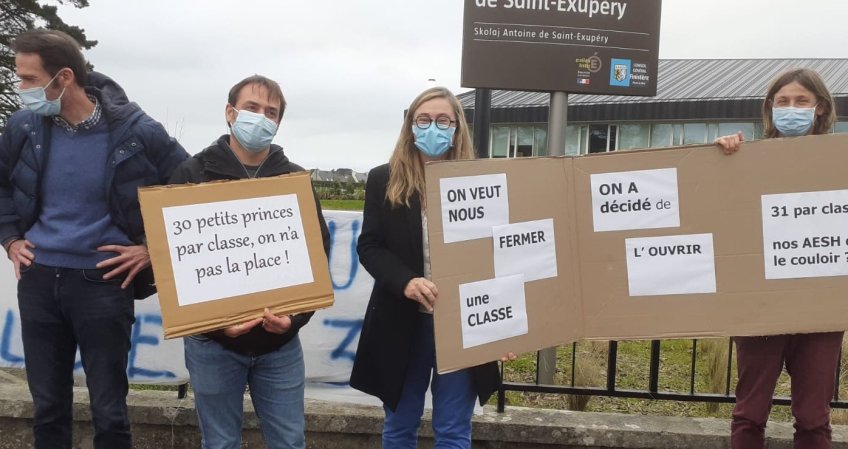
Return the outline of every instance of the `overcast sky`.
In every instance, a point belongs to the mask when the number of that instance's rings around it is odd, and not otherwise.
[[[275,142],[283,147],[292,160],[308,168],[329,169],[347,167],[363,172],[388,160],[402,122],[402,112],[425,86],[429,77],[459,94],[470,89],[460,87],[460,71],[463,0],[324,0],[149,0],[141,1],[91,0],[88,8],[59,7],[65,21],[84,28],[88,37],[100,43],[85,54],[98,70],[112,77],[126,89],[128,95],[176,136],[190,153],[196,153],[227,131],[224,116],[227,92],[233,84],[255,72],[279,81],[289,104]],[[844,58],[848,52],[848,3],[844,0],[664,0],[662,15],[660,58]]]

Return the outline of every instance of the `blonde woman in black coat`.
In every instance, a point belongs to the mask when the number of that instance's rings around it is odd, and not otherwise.
[[[496,362],[441,375],[436,373],[432,310],[438,301],[438,288],[429,279],[429,259],[426,228],[424,164],[428,161],[474,159],[474,151],[461,105],[455,96],[446,88],[431,88],[422,93],[411,103],[389,163],[372,169],[367,180],[363,228],[357,247],[360,261],[375,280],[364,322],[351,378],[351,386],[382,399],[386,416],[383,437],[383,448],[415,448],[427,387],[432,388],[435,448],[470,448],[472,414],[475,402],[485,403],[498,386],[500,379]],[[512,353],[503,358],[515,358]]]

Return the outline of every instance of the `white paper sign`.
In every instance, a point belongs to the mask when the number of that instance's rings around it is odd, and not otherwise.
[[[712,234],[696,234],[694,235],[684,235],[626,239],[628,278],[630,296],[670,295],[700,293],[716,293],[715,263]]]
[[[495,277],[502,277],[515,274],[523,274],[526,282],[553,277],[557,277],[557,261],[553,218],[493,227],[493,234]]]
[[[595,232],[624,230],[680,227],[677,175],[677,168],[597,174],[591,175],[591,181],[593,212],[593,223]]]
[[[488,237],[492,237],[492,227],[509,223],[509,207],[506,174],[495,174],[474,176],[446,178],[440,179],[440,189],[444,243],[449,243]]]
[[[296,194],[163,208],[163,213],[179,304],[182,306],[313,282],[312,270]]]
[[[528,332],[528,325],[525,299],[523,274],[504,277],[459,285],[461,309],[463,348],[469,348],[525,334]]]
[[[766,279],[776,279],[839,276],[848,274],[848,190],[828,191],[766,195],[762,195],[763,239],[763,248]]]

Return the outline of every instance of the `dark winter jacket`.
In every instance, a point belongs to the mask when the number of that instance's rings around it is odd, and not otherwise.
[[[183,163],[174,173],[170,180],[169,184],[200,183],[212,181],[244,179],[248,177],[248,172],[229,147],[229,135],[223,135],[213,144]],[[213,339],[229,350],[248,355],[257,356],[277,350],[296,336],[300,328],[307,324],[314,312],[293,315],[291,330],[283,334],[268,333],[262,326],[256,326],[247,333],[235,338],[228,337],[220,330],[204,334],[205,337]],[[271,177],[289,173],[305,171],[302,167],[289,161],[281,147],[272,144],[270,153],[257,170],[256,177]],[[320,204],[316,195],[315,199],[325,252],[329,255],[330,235],[322,213]]]
[[[138,105],[128,100],[122,88],[111,79],[97,72],[90,72],[87,76],[86,92],[96,97],[100,103],[103,115],[109,127],[110,154],[107,159],[108,166],[103,184],[112,219],[131,241],[139,244],[144,242],[144,230],[138,199],[137,188],[144,186],[165,184],[176,167],[189,156],[180,144],[168,135],[163,126],[143,112]],[[22,109],[11,116],[0,139],[0,242],[23,236],[39,217],[41,204],[40,190],[48,154],[50,150],[52,118],[40,116],[26,109]],[[137,279],[153,278],[149,269]],[[86,176],[86,167],[78,167],[78,176]]]
[[[357,246],[360,262],[375,280],[365,317],[350,381],[352,387],[378,397],[392,410],[396,409],[401,396],[418,315],[419,304],[404,297],[404,288],[411,279],[423,276],[423,235],[420,203],[417,198],[412,198],[410,207],[392,207],[386,198],[389,175],[389,165],[382,165],[371,170],[367,179],[363,227]],[[485,403],[501,383],[496,361],[470,368],[480,403]]]

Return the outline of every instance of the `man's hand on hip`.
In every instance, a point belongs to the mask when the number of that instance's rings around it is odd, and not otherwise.
[[[20,269],[21,265],[30,266],[33,262],[36,256],[29,250],[36,247],[35,245],[26,239],[19,239],[9,244],[7,256],[12,261],[14,268],[17,280],[21,280]]]
[[[130,285],[137,274],[151,265],[148,250],[146,245],[141,245],[126,246],[118,245],[107,245],[96,248],[98,251],[118,253],[118,255],[109,259],[102,261],[95,266],[99,269],[104,268],[113,268],[109,272],[103,275],[103,279],[106,280],[120,275],[126,272],[126,277],[121,286],[122,290],[126,288]]]

